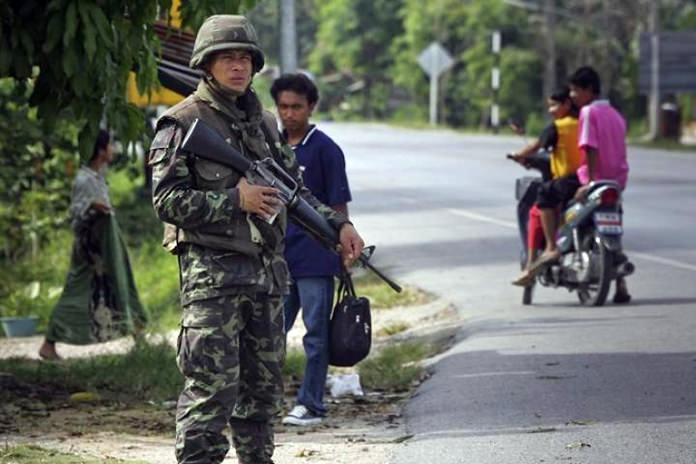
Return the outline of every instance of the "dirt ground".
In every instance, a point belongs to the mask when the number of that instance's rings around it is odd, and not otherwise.
[[[70,393],[59,388],[25,384],[9,374],[0,374],[0,443],[13,444],[26,443],[66,452],[100,457],[138,460],[153,464],[173,464],[174,402],[133,406],[105,400],[83,403],[70,402]],[[366,391],[364,395],[333,398],[327,393],[328,418],[321,425],[311,428],[288,427],[277,424],[275,462],[279,464],[322,462],[360,464],[376,464],[387,463],[395,446],[408,438],[400,411],[411,393]],[[373,311],[373,333],[378,334],[383,328],[401,324],[409,329],[392,336],[375,336],[375,346],[406,340],[421,340],[446,346],[451,340],[459,324],[456,309],[439,300],[420,306]],[[0,339],[0,357],[20,356],[34,358],[41,340],[39,336],[20,339]],[[87,347],[58,346],[59,352],[66,357],[92,356],[99,353],[124,352],[131,346],[128,340]],[[288,346],[301,346],[302,326],[289,333]],[[298,384],[287,385],[286,409],[291,409]],[[237,462],[231,451],[225,462]]]

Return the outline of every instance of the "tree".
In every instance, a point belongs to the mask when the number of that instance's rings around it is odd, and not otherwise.
[[[501,84],[499,99],[502,119],[522,116],[539,106],[541,74],[539,58],[531,51],[533,39],[525,12],[507,6],[500,0],[474,0],[467,2],[456,0],[439,0],[425,3],[415,0],[406,0],[401,13],[403,20],[405,32],[395,43],[393,49],[396,56],[396,62],[391,72],[396,84],[408,88],[420,106],[426,106],[428,90],[427,78],[416,62],[418,55],[431,41],[439,41],[452,55],[456,61],[455,66],[443,76],[442,91],[444,103],[442,113],[446,123],[456,126],[487,125],[490,105],[492,100],[491,71],[495,59],[491,51],[491,35],[493,30],[502,30],[503,48],[501,54]]]
[[[259,41],[269,63],[280,63],[280,6],[278,0],[259,2],[247,15],[256,28],[259,37]],[[307,69],[309,65],[309,56],[315,45],[315,38],[318,26],[316,17],[317,3],[321,0],[295,0],[295,10],[298,52],[298,67]]]
[[[44,126],[46,132],[50,132],[59,118],[74,119],[80,128],[79,145],[83,156],[88,153],[97,130],[103,118],[125,142],[135,141],[145,128],[142,113],[125,99],[128,73],[136,70],[139,92],[145,93],[156,84],[156,59],[159,43],[152,26],[162,12],[167,12],[171,6],[172,0],[23,0],[10,0],[0,4],[0,77],[10,77],[19,81],[33,79],[33,91],[30,98],[30,106],[38,108],[38,118]],[[184,25],[196,27],[210,14],[223,11],[230,12],[237,11],[241,6],[252,7],[254,0],[200,0],[183,2],[181,12]]]
[[[143,93],[157,84],[156,60],[159,44],[152,25],[159,17],[166,18],[172,0],[8,0],[0,3],[0,108],[3,116],[0,121],[0,245],[9,259],[18,259],[51,235],[52,230],[63,223],[73,175],[79,162],[78,146],[84,160],[89,156],[98,127],[103,123],[114,130],[125,145],[142,137],[146,128],[143,112],[126,101],[126,85],[129,72],[136,71],[139,90]],[[241,7],[252,7],[252,0],[200,0],[183,3],[182,12],[184,24],[196,27],[211,13],[236,11]]]
[[[310,56],[310,69],[320,75],[335,73],[341,73],[351,76],[361,90],[361,105],[363,117],[384,117],[392,84],[390,77],[385,71],[391,68],[394,58],[391,49],[392,41],[403,33],[402,20],[394,12],[401,9],[402,0],[327,0],[318,4],[318,13],[317,20],[319,24],[315,47]]]

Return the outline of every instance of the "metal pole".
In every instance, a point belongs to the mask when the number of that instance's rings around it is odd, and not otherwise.
[[[657,1],[651,2],[650,19],[651,45],[651,81],[649,99],[649,128],[648,139],[655,140],[658,136],[660,93],[660,86],[659,82],[660,76],[659,69],[660,65],[659,50],[659,6]]]
[[[280,20],[281,32],[280,37],[281,69],[281,73],[293,73],[297,71],[297,54],[296,33],[295,10],[295,4],[294,0],[280,0],[280,11],[281,15]]]
[[[546,54],[543,87],[543,98],[547,99],[556,88],[556,53],[555,34],[556,4],[555,0],[546,0],[544,11],[544,34]]]
[[[430,78],[430,118],[430,125],[435,126],[437,125],[437,111],[438,89],[438,84],[439,76],[436,72],[435,66],[433,64],[433,69]]]

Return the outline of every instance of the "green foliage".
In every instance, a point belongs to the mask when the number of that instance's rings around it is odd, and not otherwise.
[[[395,322],[384,327],[378,332],[378,335],[383,336],[391,336],[405,331],[409,329],[410,325],[404,322]]]
[[[354,278],[355,285],[357,294],[369,298],[372,309],[381,309],[408,306],[427,303],[432,300],[432,296],[424,292],[412,287],[405,287],[401,293],[397,293],[389,287],[371,271],[366,271],[359,276]]]
[[[527,112],[540,106],[540,67],[538,55],[528,49],[531,45],[524,13],[507,6],[501,0],[463,2],[455,0],[442,0],[425,4],[414,0],[406,0],[401,12],[406,32],[394,42],[393,51],[397,57],[392,73],[396,84],[406,87],[420,104],[427,108],[428,88],[428,78],[416,61],[420,53],[433,41],[438,41],[448,50],[455,60],[455,66],[441,77],[441,85],[443,97],[441,115],[445,122],[454,126],[485,126],[488,121],[488,113],[493,96],[490,86],[491,69],[494,65],[494,55],[490,52],[491,32],[495,29],[502,29],[504,46],[500,59],[501,83],[498,99],[501,110],[501,121],[513,117],[521,118]]]
[[[10,77],[19,81],[34,79],[34,85],[30,101],[32,107],[38,108],[38,117],[50,130],[62,117],[75,121],[79,129],[79,147],[84,158],[88,155],[100,123],[104,117],[110,127],[116,130],[126,146],[142,137],[145,125],[143,113],[125,99],[128,74],[135,70],[138,89],[142,95],[157,84],[156,58],[160,44],[152,26],[162,12],[168,12],[172,0],[113,0],[106,2],[99,0],[26,0],[22,2],[4,2],[0,7],[0,77]],[[184,25],[197,28],[208,15],[222,12],[231,13],[254,6],[255,0],[199,0],[183,2],[181,12]]]
[[[299,379],[303,378],[305,369],[306,361],[305,353],[303,349],[298,349],[289,349],[286,354],[285,362],[283,365],[283,375],[286,377],[290,377],[295,379]]]
[[[424,368],[418,362],[432,354],[432,348],[422,343],[404,343],[385,347],[358,365],[358,370],[363,386],[373,390],[387,390],[406,391],[410,389],[413,382],[420,380]]]
[[[246,14],[256,29],[261,47],[269,64],[280,62],[280,2],[276,0],[261,0]],[[317,0],[295,0],[295,12],[298,54],[298,68],[307,69],[309,57],[316,44],[316,33],[318,26],[316,18],[316,6]]]
[[[178,286],[178,267],[176,259],[161,246],[162,226],[152,210],[150,198],[142,193],[143,175],[132,177],[126,169],[111,173],[108,177],[112,202],[115,208],[118,221],[129,248],[129,254],[141,300],[149,310],[152,318],[150,330],[169,329],[177,327],[180,316]],[[41,247],[41,251],[35,257],[27,256],[12,263],[12,272],[0,273],[0,315],[37,315],[40,319],[40,327],[45,327],[65,282],[73,239],[72,231],[64,226],[55,230]]]
[[[255,4],[257,0],[197,0],[193,1],[181,1],[181,9],[182,23],[193,29],[197,30],[207,17],[214,14],[234,14],[241,11],[250,10]]]
[[[88,155],[103,115],[126,142],[136,140],[144,127],[144,120],[139,110],[126,101],[126,84],[129,71],[136,70],[138,87],[143,92],[156,82],[156,52],[159,45],[152,26],[160,8],[169,9],[170,0],[109,1],[105,2],[94,0],[54,0],[48,1],[28,0],[20,3],[6,4],[3,8],[0,35],[0,77],[11,77],[19,81],[32,78],[34,83],[30,101],[32,107],[38,108],[38,117],[50,131],[62,117],[76,121],[79,131],[79,146],[83,157]]]
[[[332,75],[336,76],[322,81],[322,93],[326,103],[337,104],[347,83],[353,81],[352,91],[360,92],[355,105],[361,115],[368,118],[385,116],[391,92],[392,82],[383,71],[388,69],[393,65],[394,57],[391,51],[392,41],[404,31],[400,18],[392,12],[399,9],[403,0],[328,0],[317,4],[317,15],[318,27],[315,47],[310,56],[310,69],[320,75]],[[339,86],[341,90],[332,89],[333,84]],[[333,95],[339,93],[338,99]]]
[[[14,262],[31,250],[35,256],[49,235],[65,221],[72,177],[79,163],[78,151],[85,161],[90,154],[99,125],[104,123],[116,133],[128,152],[135,154],[135,142],[148,136],[143,112],[125,100],[128,74],[135,70],[138,90],[143,94],[157,83],[156,59],[160,45],[153,28],[154,21],[171,7],[171,0],[49,0],[26,0],[22,2],[0,2],[0,108],[4,117],[0,121],[0,230],[0,248],[4,259]],[[235,11],[253,6],[254,0],[201,0],[194,2],[183,2],[183,24],[196,26],[209,14]]]
[[[15,81],[11,79],[0,79],[0,111],[4,115],[0,120],[0,219],[0,248],[4,259],[13,262],[30,251],[36,256],[39,248],[65,220],[70,192],[70,183],[79,161],[76,156],[78,128],[68,120],[62,120],[48,132],[37,116],[37,110],[29,105],[28,96],[33,90],[31,83]]]

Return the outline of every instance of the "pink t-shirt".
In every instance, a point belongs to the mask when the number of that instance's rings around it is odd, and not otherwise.
[[[622,188],[626,187],[629,168],[627,163],[626,136],[626,124],[619,112],[613,108],[607,100],[596,100],[581,109],[579,117],[579,146],[583,154],[582,164],[576,173],[582,185],[590,182],[585,152],[586,148],[594,148],[598,151],[596,179],[613,180],[619,183]]]

